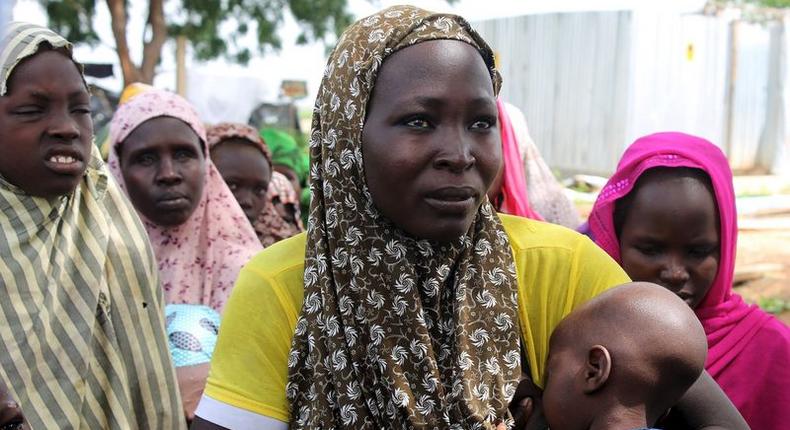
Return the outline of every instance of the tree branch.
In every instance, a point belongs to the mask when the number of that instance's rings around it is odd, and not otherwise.
[[[163,5],[163,0],[150,0],[149,7],[149,14],[147,24],[151,26],[152,36],[150,41],[144,41],[143,54],[141,69],[142,80],[147,83],[152,83],[155,75],[155,69],[161,56],[162,48],[167,39],[167,28],[165,20]]]
[[[107,4],[111,14],[111,22],[113,34],[116,44],[116,48],[123,75],[124,86],[134,82],[140,81],[140,72],[131,60],[129,48],[126,33],[126,28],[127,20],[125,8],[125,0],[107,0]]]

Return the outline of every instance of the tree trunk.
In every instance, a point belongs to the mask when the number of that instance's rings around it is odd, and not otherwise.
[[[127,19],[125,7],[125,0],[107,0],[107,4],[111,15],[111,24],[114,37],[116,44],[116,49],[121,67],[125,86],[141,80],[141,76],[140,72],[131,60],[126,33]]]
[[[163,0],[150,0],[149,7],[149,14],[147,24],[151,30],[151,39],[147,41],[144,40],[143,51],[143,58],[140,71],[143,82],[151,84],[155,75],[155,69],[161,56],[162,48],[167,39],[167,28],[164,15],[163,4]],[[146,30],[143,37],[145,38]]]

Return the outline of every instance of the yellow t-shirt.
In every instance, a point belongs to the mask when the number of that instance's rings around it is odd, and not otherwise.
[[[230,406],[285,422],[289,422],[289,407],[285,392],[288,375],[287,361],[297,320],[302,308],[305,235],[301,234],[270,247],[255,256],[242,270],[225,309],[205,391],[206,396]],[[628,277],[614,261],[586,237],[560,226],[506,215],[500,215],[511,244],[519,282],[519,314],[523,345],[526,351],[532,377],[540,386],[543,378],[550,334],[563,317],[580,304],[609,288],[629,281]]]

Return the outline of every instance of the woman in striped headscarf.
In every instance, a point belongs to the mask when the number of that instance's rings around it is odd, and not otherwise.
[[[177,429],[184,427],[179,396],[165,336],[162,293],[159,287],[154,257],[141,224],[133,209],[109,174],[92,142],[89,95],[78,64],[72,58],[71,44],[47,28],[15,22],[6,27],[0,45],[0,237],[0,377],[20,405],[30,426],[35,429],[61,429],[84,428],[122,429],[137,428]]]

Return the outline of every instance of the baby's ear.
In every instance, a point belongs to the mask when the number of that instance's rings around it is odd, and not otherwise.
[[[612,363],[610,353],[604,346],[598,345],[593,345],[588,352],[584,372],[584,384],[583,389],[585,394],[591,394],[604,386],[610,375]]]

